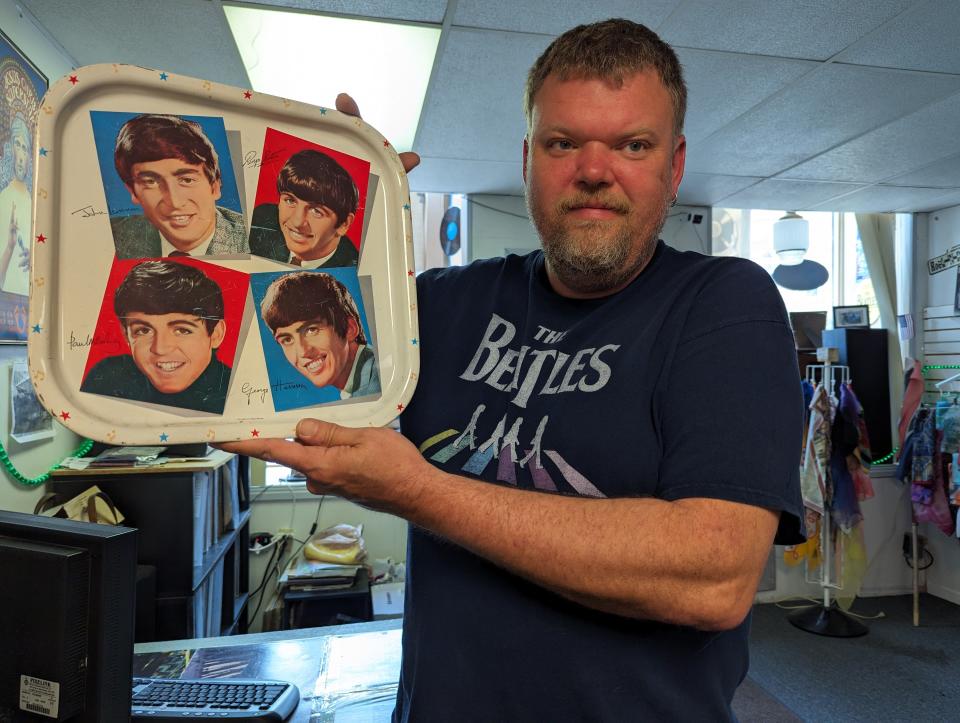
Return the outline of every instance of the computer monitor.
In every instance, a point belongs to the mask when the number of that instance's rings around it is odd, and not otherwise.
[[[112,723],[130,718],[136,575],[136,530],[0,510],[0,649],[0,720],[31,721],[70,721],[76,723]]]

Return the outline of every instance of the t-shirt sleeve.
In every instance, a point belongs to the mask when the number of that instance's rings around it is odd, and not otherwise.
[[[658,497],[670,500],[695,497],[719,498],[781,511],[776,543],[784,545],[802,542],[802,503],[798,481],[803,419],[802,394],[794,342],[779,292],[766,272],[751,262],[733,260],[721,266],[698,291],[671,363],[660,408],[663,451]]]

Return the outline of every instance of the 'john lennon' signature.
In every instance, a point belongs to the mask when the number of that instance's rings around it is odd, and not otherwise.
[[[78,215],[82,218],[88,218],[100,215],[105,215],[108,213],[102,210],[98,210],[92,205],[88,205],[71,212],[71,215]]]

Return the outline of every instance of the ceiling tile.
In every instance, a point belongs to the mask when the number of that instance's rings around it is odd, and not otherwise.
[[[469,30],[453,28],[449,33],[443,55],[435,71],[422,113],[415,149],[424,156],[474,160],[516,161],[520,159],[525,126],[522,108],[522,96],[526,73],[536,58],[551,41],[545,36],[533,36],[510,32]]]
[[[857,185],[821,182],[808,182],[773,179],[766,179],[723,200],[723,207],[804,211],[812,209],[834,197],[849,193],[861,187]]]
[[[586,3],[581,0],[525,0],[521,5],[493,2],[486,0],[461,0],[457,3],[453,23],[457,26],[517,31],[528,33],[535,31],[554,36],[558,35],[577,25],[617,17],[627,18],[654,28],[661,24],[680,0],[645,0],[642,4],[632,0],[605,0],[601,2]]]
[[[82,12],[77,12],[77,4],[68,0],[30,0],[26,7],[37,19],[81,65],[100,63],[125,63],[154,68],[242,87],[248,86],[247,76],[221,7],[216,3],[187,0],[166,0],[162,3],[130,2],[123,0],[101,0],[95,3],[84,3]],[[143,31],[170,27],[172,18],[176,20],[175,43],[168,32]]]
[[[683,204],[712,206],[716,205],[723,199],[761,180],[760,178],[752,177],[712,175],[693,173],[685,173],[679,190],[678,201]]]
[[[938,200],[952,193],[943,189],[917,188],[873,185],[841,198],[834,199],[810,210],[838,210],[858,212],[878,212],[911,211],[923,207],[935,206]]]
[[[785,172],[782,177],[859,182],[876,182],[896,177],[918,169],[960,152],[960,138],[956,120],[960,115],[960,93],[866,134]]]
[[[686,137],[691,141],[706,137],[747,111],[765,98],[817,66],[811,62],[724,52],[679,49],[678,53],[688,87],[688,106],[685,129]],[[749,77],[749,84],[743,81]]]
[[[960,155],[953,155],[911,172],[888,179],[887,183],[891,185],[933,187],[956,188],[960,187]]]
[[[257,0],[258,4],[338,15],[426,22],[438,24],[442,22],[447,5],[447,0],[417,0],[413,3],[408,0]]]
[[[828,64],[807,75],[759,107],[738,119],[708,139],[709,152],[695,157],[692,169],[701,172],[770,176],[868,131],[960,89],[960,77],[832,64]],[[817,180],[858,180],[821,177]]]
[[[960,189],[956,189],[942,196],[933,199],[928,202],[918,205],[912,209],[915,212],[930,212],[943,210],[955,206],[960,206]]]
[[[909,6],[913,0],[807,0],[803,3],[792,0],[726,0],[719,6],[715,0],[689,0],[681,4],[658,31],[668,43],[680,46],[819,60],[824,60],[832,56]]]
[[[842,54],[841,59],[845,62],[892,67],[943,72],[960,73],[960,44],[957,39],[960,28],[960,3],[950,0],[936,2],[920,3]]]

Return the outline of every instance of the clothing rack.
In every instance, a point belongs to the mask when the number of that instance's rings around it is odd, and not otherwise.
[[[819,579],[807,581],[815,582],[821,586],[823,598],[822,604],[794,611],[787,617],[791,624],[808,632],[831,637],[855,637],[867,634],[868,628],[840,609],[833,598],[832,591],[843,586],[834,581],[832,567],[834,562],[833,556],[831,512],[824,498],[823,512],[821,516],[820,535],[821,561]],[[850,383],[850,371],[848,366],[834,364],[839,355],[836,348],[819,348],[816,356],[823,364],[811,364],[806,366],[806,380],[812,383],[820,383],[832,394],[836,393],[835,385]]]

